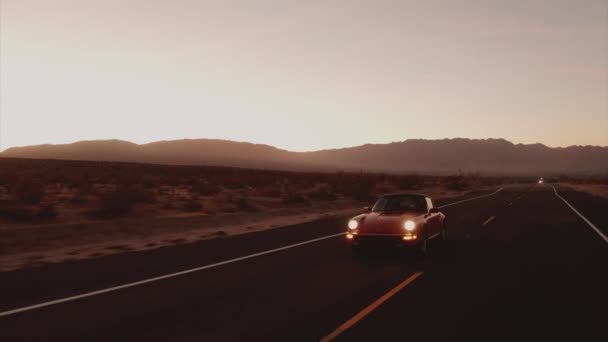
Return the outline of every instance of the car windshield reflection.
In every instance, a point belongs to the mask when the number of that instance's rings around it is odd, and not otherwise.
[[[389,196],[384,196],[378,199],[378,200],[372,209],[372,212],[426,212],[426,203],[424,197],[415,195],[391,195]]]

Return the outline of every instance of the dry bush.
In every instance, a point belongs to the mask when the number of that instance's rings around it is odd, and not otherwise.
[[[41,220],[48,220],[55,219],[57,216],[57,212],[54,204],[46,204],[44,205],[40,205],[37,212],[36,217],[36,219]]]
[[[19,180],[16,170],[15,171],[8,169],[5,168],[5,165],[1,165],[4,166],[0,168],[0,185],[6,186],[5,187],[9,190],[13,188],[15,184],[17,184]]]
[[[155,196],[151,191],[143,189],[139,187],[117,187],[115,190],[104,194],[100,196],[99,208],[97,210],[94,214],[101,218],[110,218],[124,216],[128,215],[136,203],[155,203]]]
[[[394,191],[394,187],[393,187],[389,184],[383,183],[381,184],[377,184],[374,188],[374,194],[379,195],[387,194],[392,192]]]
[[[257,211],[258,209],[249,199],[247,196],[240,196],[240,197],[236,199],[236,206],[237,210],[242,211]]]
[[[444,185],[447,189],[455,191],[460,191],[464,190],[469,187],[469,185],[464,177],[460,176],[449,176],[444,179]]]
[[[77,191],[77,192],[73,194],[71,198],[69,199],[70,203],[77,204],[82,204],[87,202],[88,197],[79,191]]]
[[[161,183],[170,187],[175,187],[181,184],[182,182],[179,176],[180,175],[171,174],[167,174],[169,175],[164,175],[162,179],[161,178]]]
[[[199,212],[203,210],[203,206],[201,202],[193,198],[191,198],[185,202],[183,207],[185,211],[190,212]]]
[[[268,185],[266,186],[260,187],[255,190],[255,195],[263,197],[278,198],[280,198],[282,194],[281,187],[282,186],[276,185]]]
[[[361,173],[359,174],[337,173],[332,179],[330,183],[336,193],[358,200],[367,200],[371,198],[373,189],[375,184],[386,180],[386,175],[378,175]]]
[[[282,199],[283,203],[294,204],[308,203],[308,199],[331,199],[335,196],[367,200],[386,184],[388,189],[400,188],[407,190],[419,189],[427,185],[439,185],[459,190],[481,186],[493,186],[510,182],[526,182],[535,180],[519,177],[503,178],[482,177],[478,174],[461,172],[451,177],[415,175],[396,175],[340,172],[334,173],[277,171],[208,166],[174,166],[130,163],[44,160],[0,158],[0,185],[9,190],[1,198],[10,199],[26,208],[15,208],[17,215],[30,216],[26,211],[35,210],[26,206],[45,202],[44,194],[51,198],[51,188],[45,188],[47,184],[61,184],[72,189],[77,188],[82,197],[76,197],[76,201],[101,195],[99,212],[110,217],[127,214],[136,203],[154,203],[156,192],[163,196],[163,207],[181,209],[183,202],[179,197],[184,195],[197,201],[197,196],[222,196],[227,188],[236,189],[255,187],[254,195]],[[238,197],[216,204],[219,212],[224,205],[227,211],[239,210]],[[608,174],[599,174],[586,179],[582,176],[572,181],[581,182],[599,182],[608,183]],[[23,180],[37,180],[38,185],[23,186]],[[116,204],[112,203],[112,196],[116,197]],[[212,210],[216,210],[215,204],[210,204]],[[21,195],[15,196],[18,187]],[[545,175],[546,180],[550,181],[550,175]],[[119,190],[133,188],[137,190]],[[103,189],[100,185],[108,187]]]
[[[205,181],[200,181],[198,182],[197,182],[191,186],[191,191],[200,195],[201,196],[213,196],[221,192],[222,188],[216,184]]]
[[[37,180],[22,180],[15,188],[13,192],[16,199],[22,203],[27,204],[39,204],[42,200],[44,196],[46,186],[41,182]]]
[[[315,185],[312,190],[308,193],[308,197],[318,200],[335,200],[337,197],[332,187],[328,184],[321,183]]]
[[[247,186],[243,180],[239,179],[231,179],[222,183],[222,185],[228,189],[235,190],[242,189],[246,187]]]
[[[235,213],[237,212],[237,208],[232,204],[225,204],[220,210],[225,213]]]
[[[413,190],[418,189],[423,186],[424,180],[420,177],[416,175],[407,175],[405,176],[401,176],[398,180],[398,185],[400,189],[407,190]]]
[[[78,177],[77,179],[73,179],[66,184],[68,187],[75,191],[77,191],[83,195],[92,195],[96,193],[96,190],[93,181],[89,179],[82,177]]]
[[[30,205],[26,205],[12,201],[0,201],[0,218],[16,222],[34,222],[51,220],[57,217],[57,213],[54,205],[50,204],[34,206]]]
[[[131,198],[118,191],[101,195],[99,207],[95,215],[102,218],[110,218],[128,215],[131,211],[136,202]]]
[[[12,201],[0,201],[0,218],[1,218],[13,221],[27,221],[31,219],[32,215],[32,210],[30,206],[23,205],[23,204]]]
[[[235,204],[235,194],[228,192],[224,192],[215,196],[211,205],[215,211],[229,213],[233,213],[237,211]]]
[[[161,203],[161,208],[164,209],[170,210],[175,208],[174,198],[173,197],[169,197]]]
[[[374,184],[372,180],[363,178],[358,181],[355,185],[352,190],[352,198],[356,200],[368,200],[372,198],[372,191]]]
[[[160,178],[156,177],[148,176],[144,176],[141,182],[142,186],[147,189],[153,189],[158,187],[161,185],[161,181]]]
[[[282,198],[282,202],[285,204],[298,204],[307,203],[307,201],[305,197],[300,193],[295,191],[287,191]]]

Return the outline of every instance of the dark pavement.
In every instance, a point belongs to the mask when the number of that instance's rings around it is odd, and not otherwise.
[[[339,341],[362,340],[570,340],[593,341],[605,339],[608,278],[608,245],[555,195],[550,185],[510,187],[491,196],[442,208],[447,217],[451,240],[432,242],[430,255],[422,257],[412,253],[388,252],[355,256],[340,236],[172,278],[33,310],[0,317],[0,341],[62,340],[95,341],[137,340],[210,341],[235,340],[266,341],[319,340],[419,270],[423,274],[338,337]],[[346,218],[335,218],[296,226],[185,245],[0,273],[0,312],[227,260],[345,231]],[[579,193],[557,189],[559,193],[604,232],[607,228],[606,209],[597,198],[582,197]],[[495,220],[482,226],[493,215]]]

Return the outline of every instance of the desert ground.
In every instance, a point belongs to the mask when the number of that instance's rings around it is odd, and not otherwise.
[[[363,206],[371,205],[379,194],[402,191],[423,192],[437,199],[461,196],[474,191],[493,188],[500,184],[517,182],[517,179],[480,177],[479,175],[458,173],[454,176],[391,175],[362,173],[305,173],[217,167],[197,167],[123,163],[40,160],[1,158],[0,167],[0,271],[4,271],[70,260],[82,259],[185,243],[283,227],[333,216],[348,216],[360,212]]]
[[[608,198],[608,184],[603,184],[581,183],[583,184],[576,183],[562,182],[561,185],[572,188],[572,189],[590,194],[597,197]]]

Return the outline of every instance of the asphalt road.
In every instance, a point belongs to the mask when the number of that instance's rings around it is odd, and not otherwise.
[[[493,195],[442,208],[448,219],[450,241],[432,243],[430,254],[425,258],[412,253],[382,252],[354,256],[341,235],[274,251],[278,248],[344,232],[347,218],[338,218],[267,231],[185,245],[0,273],[0,341],[56,340],[101,341],[131,340],[212,341],[236,340],[259,341],[317,341],[331,335],[338,341],[365,340],[563,340],[596,341],[605,339],[608,278],[608,243],[554,194],[551,185],[509,187]],[[608,227],[605,201],[578,193],[559,189],[561,195],[605,233]],[[12,310],[200,267],[207,265],[212,267],[69,301],[2,316]],[[217,263],[263,252],[267,253],[222,264]]]

